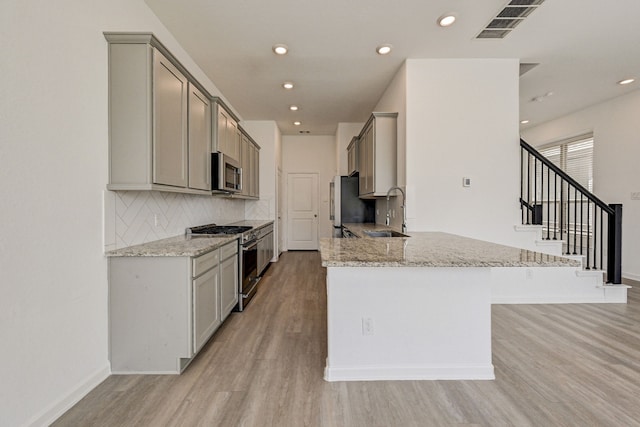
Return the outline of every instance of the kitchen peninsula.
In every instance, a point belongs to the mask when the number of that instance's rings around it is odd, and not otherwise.
[[[363,231],[387,228],[372,224],[347,224],[348,229],[360,238],[321,239],[322,266],[327,267],[328,354],[324,378],[328,381],[395,380],[436,380],[495,379],[491,356],[491,267],[542,267],[575,266],[577,261],[439,232],[413,233],[407,238],[368,237]]]

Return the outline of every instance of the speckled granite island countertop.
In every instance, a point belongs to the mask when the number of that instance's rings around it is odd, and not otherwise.
[[[237,239],[240,235],[218,235],[214,236],[198,235],[194,237],[190,237],[185,235],[181,235],[127,247],[106,252],[104,256],[111,257],[151,257],[172,256],[176,257],[185,256],[198,256],[216,249],[224,245]],[[246,220],[224,225],[245,226],[250,226],[258,229],[273,223],[273,220]]]
[[[363,230],[382,230],[390,228],[374,224],[346,224],[346,227],[360,238],[323,238],[320,242],[322,265],[326,267],[546,267],[579,266],[580,262],[570,259],[502,245],[440,232],[431,232],[407,233],[412,237],[404,238],[386,238],[382,237],[372,238],[365,235]]]

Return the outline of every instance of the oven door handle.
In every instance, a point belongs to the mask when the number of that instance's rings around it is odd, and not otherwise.
[[[242,252],[252,250],[253,248],[257,246],[258,242],[257,240],[253,240],[242,245]]]
[[[241,294],[243,298],[247,298],[254,290],[258,285],[258,282],[263,278],[261,277],[256,277],[253,281],[253,283],[250,289],[245,293],[241,293]]]

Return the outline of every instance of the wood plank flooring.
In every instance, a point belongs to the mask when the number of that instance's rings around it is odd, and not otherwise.
[[[376,426],[640,426],[640,289],[630,289],[628,304],[560,305],[493,305],[493,359],[496,371],[496,381],[415,381],[326,383],[322,378],[326,354],[326,307],[325,274],[318,252],[288,252],[268,270],[257,295],[244,313],[233,313],[188,369],[181,376],[111,376],[59,419],[54,426]]]

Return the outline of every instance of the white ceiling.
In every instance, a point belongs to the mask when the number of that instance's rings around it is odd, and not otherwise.
[[[216,85],[244,120],[275,120],[283,134],[296,134],[303,129],[319,135],[334,134],[338,122],[364,122],[393,76],[406,58],[519,58],[521,63],[540,63],[520,78],[520,116],[532,126],[640,88],[640,1],[636,0],[547,0],[505,39],[480,40],[474,38],[510,0],[351,0],[347,1],[327,0],[145,0],[151,8]],[[445,12],[455,12],[459,20],[451,27],[441,29],[435,22]],[[378,56],[374,47],[388,42],[395,48],[389,56]],[[289,45],[290,53],[282,57],[273,54],[271,48],[278,43]],[[620,87],[616,82],[628,77],[639,78],[636,83]],[[294,90],[286,91],[280,86],[285,80],[296,83]],[[554,94],[539,102],[529,100],[549,92]],[[292,113],[287,107],[293,103],[301,109]],[[303,126],[292,126],[295,120],[303,121]]]

